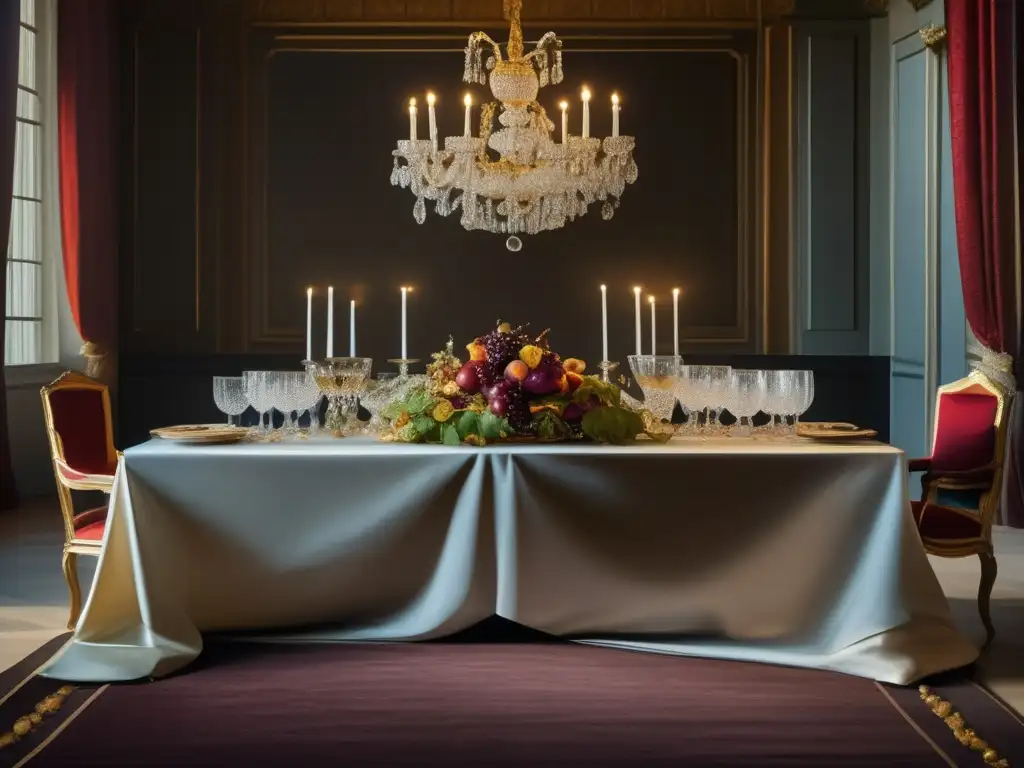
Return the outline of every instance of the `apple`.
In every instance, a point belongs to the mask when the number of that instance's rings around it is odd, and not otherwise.
[[[558,390],[558,384],[561,374],[557,376],[553,376],[554,370],[549,367],[533,369],[522,383],[523,388],[529,393],[537,395],[543,395],[550,394]]]
[[[511,382],[521,382],[526,378],[530,371],[528,365],[521,360],[512,360],[507,366],[504,372],[505,379]]]
[[[481,385],[480,376],[480,366],[476,363],[471,361],[463,365],[456,376],[455,382],[461,390],[469,393],[473,393],[479,391]]]

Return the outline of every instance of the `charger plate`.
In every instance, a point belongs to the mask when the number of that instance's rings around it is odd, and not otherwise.
[[[861,428],[854,424],[841,422],[799,422],[797,429],[798,436],[817,440],[830,441],[863,440],[874,438],[878,434],[876,430]]]
[[[180,425],[151,430],[150,434],[155,437],[166,440],[188,444],[223,444],[236,443],[246,438],[249,432],[247,428],[224,425]]]

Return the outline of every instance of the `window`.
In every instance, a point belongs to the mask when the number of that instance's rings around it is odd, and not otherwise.
[[[56,357],[56,340],[48,338],[53,314],[52,269],[53,256],[61,257],[51,246],[54,241],[47,233],[47,223],[54,219],[47,206],[57,206],[56,185],[48,183],[48,173],[56,174],[55,103],[55,53],[50,27],[52,3],[47,0],[21,0],[16,133],[11,227],[7,251],[7,292],[5,306],[5,365],[20,365],[52,362]]]

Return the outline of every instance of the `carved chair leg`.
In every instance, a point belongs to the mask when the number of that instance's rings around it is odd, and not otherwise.
[[[986,640],[983,646],[983,650],[988,648],[995,636],[995,631],[990,614],[990,597],[998,572],[996,560],[993,553],[990,551],[979,554],[981,565],[981,578],[978,595],[979,612],[986,631]]]
[[[81,610],[81,593],[77,571],[77,554],[66,551],[63,556],[63,569],[65,578],[67,582],[70,594],[70,614],[67,626],[68,630],[74,630],[77,624]]]

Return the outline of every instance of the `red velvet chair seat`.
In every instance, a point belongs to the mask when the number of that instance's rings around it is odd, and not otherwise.
[[[101,542],[104,535],[107,511],[107,507],[97,507],[76,515],[73,519],[75,534],[75,539]]]
[[[912,506],[915,519],[922,538],[938,541],[980,538],[982,534],[981,521],[977,516],[965,511],[933,504],[913,501]]]

